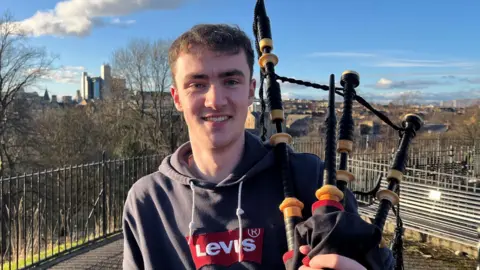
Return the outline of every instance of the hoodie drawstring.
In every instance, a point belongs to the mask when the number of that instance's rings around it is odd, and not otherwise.
[[[195,205],[195,192],[194,185],[193,181],[190,181],[190,187],[192,191],[192,201],[191,216],[191,220],[189,224],[189,244],[193,243],[192,242],[192,238],[193,238],[192,232],[194,227],[194,223]]]
[[[244,213],[243,209],[241,207],[241,198],[243,182],[240,182],[238,192],[238,203],[236,211],[236,214],[238,218],[239,228],[239,247],[238,260],[240,263],[243,253],[243,248],[242,244],[243,238],[243,230],[241,214],[242,216]]]
[[[240,262],[242,258],[243,252],[243,247],[242,243],[243,239],[243,232],[242,217],[240,217],[244,214],[244,210],[241,207],[241,199],[243,184],[243,182],[240,182],[238,190],[238,202],[236,212],[237,218],[238,216],[239,230],[239,240],[238,238],[239,246],[238,261]],[[195,225],[194,221],[195,209],[195,187],[193,181],[190,181],[190,187],[192,191],[192,197],[191,216],[191,220],[189,224],[189,244],[191,244],[193,240],[193,230]]]

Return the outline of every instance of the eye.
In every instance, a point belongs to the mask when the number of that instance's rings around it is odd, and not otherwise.
[[[230,86],[234,86],[238,84],[239,84],[238,80],[230,79],[232,80],[227,80],[226,83],[226,85]]]
[[[201,83],[193,83],[189,85],[189,88],[198,89],[200,89],[206,87],[206,85]]]

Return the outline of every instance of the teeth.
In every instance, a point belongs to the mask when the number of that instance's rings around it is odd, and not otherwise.
[[[220,122],[227,120],[230,117],[226,116],[223,116],[219,117],[207,117],[203,118],[207,121]]]

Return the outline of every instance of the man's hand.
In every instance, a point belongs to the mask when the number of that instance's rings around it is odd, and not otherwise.
[[[308,266],[301,266],[298,270],[305,270],[324,269],[326,268],[338,270],[366,270],[366,268],[361,265],[357,262],[349,258],[335,254],[321,254],[313,257],[310,261]],[[309,246],[305,245],[300,247],[300,251],[303,255],[307,255],[310,250]]]

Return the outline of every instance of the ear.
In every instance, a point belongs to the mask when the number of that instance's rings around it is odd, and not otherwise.
[[[182,112],[183,110],[180,100],[179,96],[178,89],[176,89],[173,85],[170,90],[174,103],[175,106],[178,111]]]
[[[256,81],[255,79],[252,79],[250,83],[249,92],[249,106],[252,105],[255,97]]]

